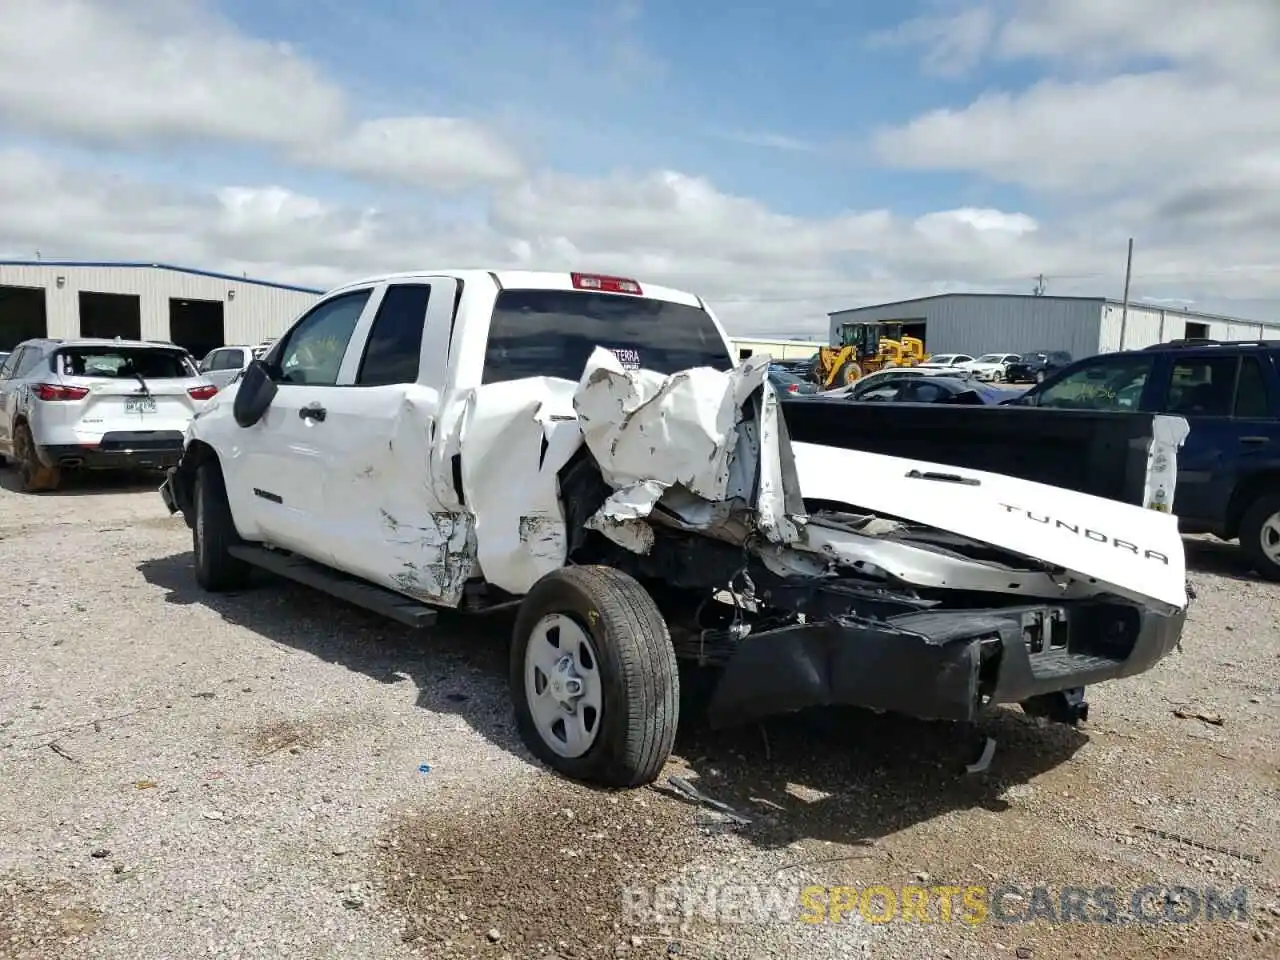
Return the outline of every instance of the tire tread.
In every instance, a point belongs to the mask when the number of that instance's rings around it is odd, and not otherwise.
[[[517,621],[517,641],[513,649],[511,675],[513,697],[523,697],[523,646],[519,641],[520,632],[528,632],[539,617],[556,610],[555,597],[566,588],[588,601],[600,616],[600,628],[592,631],[598,659],[608,656],[598,646],[608,642],[619,666],[618,690],[622,693],[624,715],[615,727],[608,716],[602,718],[601,736],[615,741],[597,744],[588,755],[570,762],[555,758],[538,743],[536,730],[526,734],[526,742],[539,758],[573,775],[605,786],[627,788],[649,784],[657,778],[673,750],[679,715],[679,685],[678,668],[665,619],[644,587],[629,575],[605,566],[569,566],[553,572],[535,584]]]

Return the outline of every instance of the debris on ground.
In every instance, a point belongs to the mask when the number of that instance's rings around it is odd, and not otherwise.
[[[1195,719],[1214,726],[1223,726],[1226,720],[1220,715],[1206,712],[1194,711],[1179,708],[1173,710],[1173,715],[1181,719]]]
[[[982,752],[977,760],[970,764],[966,765],[966,772],[969,774],[976,774],[984,772],[989,768],[992,761],[997,744],[993,737],[988,737],[985,741]]]

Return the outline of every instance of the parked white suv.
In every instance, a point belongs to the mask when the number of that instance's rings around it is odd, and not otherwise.
[[[194,414],[217,392],[217,387],[198,372],[188,352],[175,344],[129,340],[85,339],[64,340],[40,339],[21,342],[0,367],[0,463],[6,456],[17,460],[25,492],[41,492],[57,489],[64,468],[119,469],[164,468],[177,462],[182,452],[185,431]]]

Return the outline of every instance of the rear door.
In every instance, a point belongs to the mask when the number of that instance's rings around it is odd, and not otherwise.
[[[1173,512],[1187,520],[1214,525],[1224,522],[1231,495],[1241,475],[1252,472],[1258,463],[1274,459],[1280,452],[1272,448],[1275,423],[1271,357],[1261,352],[1225,353],[1208,349],[1167,354],[1169,359],[1161,378],[1161,408],[1165,413],[1185,417],[1191,429],[1178,457],[1178,476]]]
[[[388,283],[378,289],[355,334],[336,387],[324,396],[325,418],[309,431],[324,472],[324,517],[320,532],[335,567],[418,599],[455,604],[470,568],[448,562],[448,554],[466,545],[469,517],[451,515],[433,494],[431,446],[435,434],[448,359],[447,350],[458,281],[452,278],[426,277]]]

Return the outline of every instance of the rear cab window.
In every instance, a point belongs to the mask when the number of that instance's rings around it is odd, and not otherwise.
[[[108,379],[179,379],[197,377],[198,373],[186,353],[180,350],[150,347],[85,346],[60,347],[51,357],[52,370],[63,376]]]
[[[709,367],[721,371],[731,370],[735,364],[710,314],[698,307],[650,297],[579,290],[537,289],[506,289],[498,294],[491,320],[481,383],[487,384],[532,377],[556,377],[578,382],[592,352],[598,346],[612,351],[626,369],[644,368],[668,375],[692,367]]]

